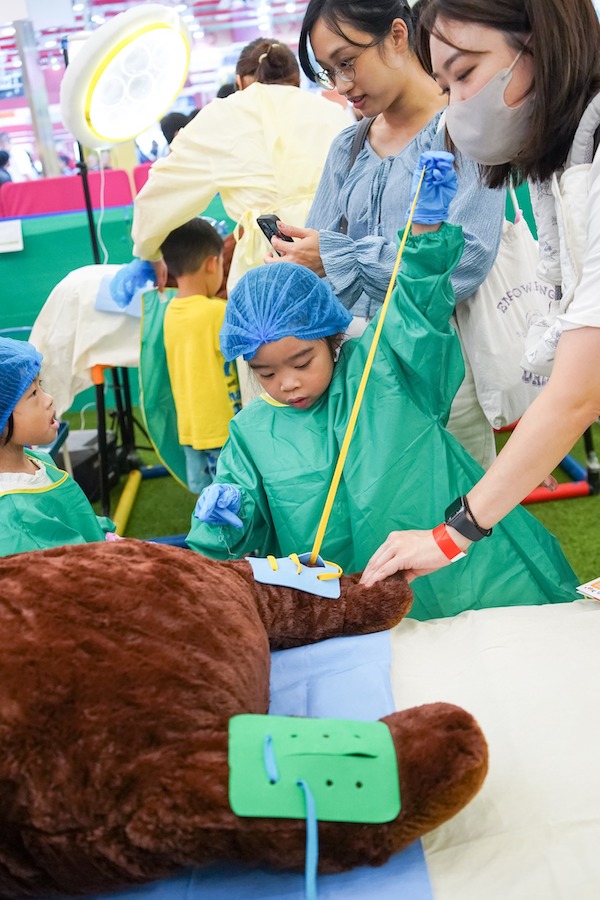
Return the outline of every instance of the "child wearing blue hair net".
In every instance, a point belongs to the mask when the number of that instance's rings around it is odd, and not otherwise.
[[[47,445],[55,439],[59,425],[55,417],[53,398],[43,390],[39,377],[42,356],[30,343],[0,337],[0,522],[0,556],[69,544],[104,541],[107,533],[114,530],[114,524],[107,519],[97,517],[81,488],[67,473],[57,468],[48,453],[27,449],[31,445]]]
[[[187,542],[194,550],[216,558],[241,557],[256,549],[260,555],[284,556],[311,550],[378,318],[356,339],[347,340],[335,356],[350,317],[325,282],[301,266],[282,262],[250,271],[231,292],[220,342],[226,360],[244,354],[265,392],[230,422],[230,435],[218,462],[216,483],[206,489],[198,501]],[[421,156],[413,184],[413,197],[423,166],[425,174],[402,262],[322,546],[322,556],[351,572],[360,571],[391,530],[436,527],[442,509],[479,479],[483,471],[444,426],[464,372],[460,347],[450,319],[455,304],[450,278],[463,250],[462,230],[444,221],[457,184],[450,154],[429,151]],[[415,580],[412,616],[421,619],[453,615],[470,608],[570,601],[575,595],[576,578],[554,537],[521,507],[495,526],[493,536],[472,546],[467,557],[451,567]]]

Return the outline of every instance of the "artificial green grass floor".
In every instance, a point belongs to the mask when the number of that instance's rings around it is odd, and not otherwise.
[[[582,583],[590,580],[600,575],[600,494],[593,496],[544,502],[529,505],[525,507],[550,531],[559,539],[564,553]],[[580,439],[570,454],[584,466],[586,463],[583,439]],[[592,428],[593,441],[596,454],[600,458],[600,425],[596,424]],[[569,480],[559,468],[553,473],[559,482],[564,482]],[[508,435],[497,435],[497,445],[500,449],[508,438]]]
[[[526,508],[543,523],[559,540],[566,556],[582,583],[600,575],[600,495],[553,501],[530,505]],[[142,480],[125,532],[126,537],[145,538],[187,533],[196,498],[169,476],[163,478]],[[111,511],[115,510],[126,476],[122,476],[119,484],[111,491]],[[139,450],[139,455],[144,465],[151,465],[157,462],[155,454],[149,450]],[[572,451],[572,456],[585,465],[585,456],[582,439]],[[596,452],[600,457],[600,425],[596,424],[592,430]],[[71,428],[79,427],[79,414],[68,414],[64,417],[68,420]],[[496,440],[499,448],[505,443],[507,435],[499,435]],[[559,481],[569,480],[558,469],[555,474]],[[146,444],[146,440],[140,434],[138,444]],[[93,423],[89,420],[86,427],[93,427]],[[98,512],[99,504],[93,504]]]

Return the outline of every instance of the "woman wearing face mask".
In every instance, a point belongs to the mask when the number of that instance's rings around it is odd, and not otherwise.
[[[445,136],[442,114],[447,101],[420,63],[414,49],[415,26],[412,11],[404,0],[311,0],[305,14],[299,44],[299,59],[306,74],[326,89],[336,87],[362,116],[374,120],[352,166],[351,155],[357,125],[344,130],[333,142],[305,228],[294,227],[300,223],[289,220],[280,229],[295,240],[293,244],[274,238],[273,245],[284,260],[301,264],[326,277],[340,300],[364,326],[382,304],[396,256],[398,227],[409,200],[412,174],[421,152],[444,148]],[[502,230],[504,193],[489,190],[480,184],[476,165],[460,155],[456,165],[460,188],[450,211],[450,220],[464,227],[465,251],[452,279],[457,302],[467,299],[485,279],[495,259]],[[448,428],[483,466],[488,466],[496,455],[492,431],[478,403],[470,370],[455,401]]]
[[[447,125],[453,142],[484,165],[484,177],[490,186],[505,185],[509,177],[528,177],[542,184],[564,166],[583,112],[600,89],[600,24],[591,0],[503,0],[502,5],[483,0],[431,0],[422,20],[434,76],[449,98]],[[362,578],[368,585],[401,569],[411,578],[440,569],[481,539],[555,467],[600,413],[600,305],[597,287],[600,273],[600,157],[597,152],[591,170],[588,206],[585,212],[587,235],[582,274],[569,307],[559,320],[562,329],[550,380],[522,419],[493,466],[465,497],[459,498],[445,511],[445,527],[431,531],[393,532],[371,559]]]

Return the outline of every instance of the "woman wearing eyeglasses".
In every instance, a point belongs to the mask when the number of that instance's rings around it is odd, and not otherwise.
[[[296,240],[292,245],[274,237],[272,244],[285,260],[302,264],[328,279],[337,296],[355,317],[371,319],[383,301],[397,251],[397,233],[409,202],[412,174],[422,151],[444,148],[445,136],[441,116],[447,100],[421,65],[414,50],[414,19],[405,0],[311,0],[305,13],[299,44],[299,59],[305,74],[326,88],[337,88],[363,117],[375,117],[363,146],[350,170],[350,157],[356,125],[345,129],[332,144],[305,228],[293,227],[299,223],[282,224],[281,230]],[[469,297],[486,278],[497,253],[503,222],[504,194],[480,186],[476,166],[463,156],[456,162],[460,188],[451,208],[450,220],[464,227],[465,252],[452,280],[458,303]],[[489,466],[495,455],[493,434],[477,402],[471,375],[458,393],[448,427],[483,466]],[[347,234],[341,228],[342,218],[348,219]]]

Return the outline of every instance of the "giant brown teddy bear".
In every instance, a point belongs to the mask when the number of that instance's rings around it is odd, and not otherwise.
[[[71,546],[8,557],[0,561],[0,897],[9,898],[91,894],[159,878],[182,868],[228,859],[300,871],[305,863],[305,824],[302,820],[237,818],[228,802],[228,719],[238,713],[266,713],[268,705],[270,649],[282,649],[333,637],[385,630],[400,621],[411,605],[411,593],[405,581],[398,577],[368,589],[358,585],[359,576],[342,577],[340,600],[324,600],[295,590],[257,584],[247,561],[215,562],[189,551],[128,540],[117,543]],[[479,789],[487,768],[487,745],[476,723],[464,710],[446,704],[431,704],[385,717],[396,747],[402,802],[399,818],[385,824],[319,823],[319,871],[334,872],[367,863],[377,865],[459,811]]]

